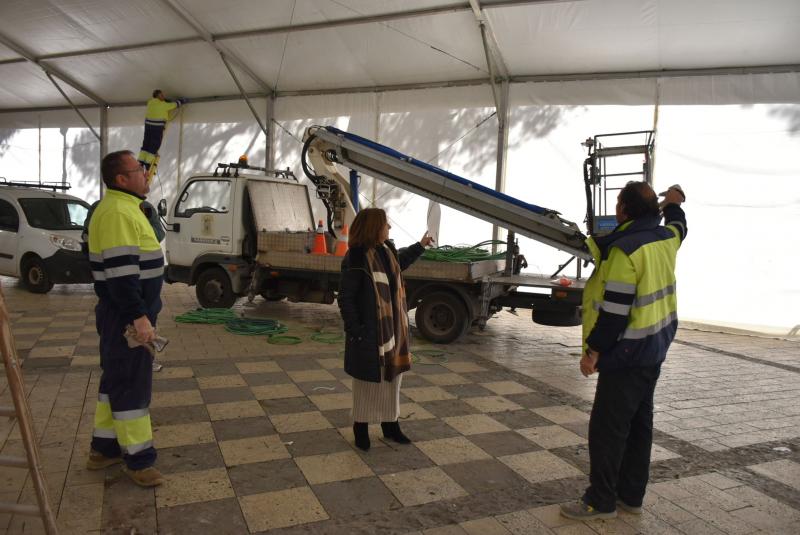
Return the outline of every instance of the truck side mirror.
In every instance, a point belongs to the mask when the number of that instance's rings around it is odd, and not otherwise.
[[[158,204],[157,209],[159,216],[164,217],[166,216],[167,212],[167,204],[166,199],[161,199]]]

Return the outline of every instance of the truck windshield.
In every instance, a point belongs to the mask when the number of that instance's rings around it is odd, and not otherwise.
[[[33,227],[49,230],[82,230],[90,205],[81,201],[53,198],[24,198],[19,200],[29,225]]]

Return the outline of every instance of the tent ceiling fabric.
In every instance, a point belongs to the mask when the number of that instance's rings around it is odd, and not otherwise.
[[[341,89],[488,79],[488,70],[476,19],[467,0],[228,0],[175,0],[207,31],[248,66],[256,76],[279,91],[324,91]],[[649,71],[800,64],[800,3],[796,0],[583,0],[546,2],[502,0],[480,0],[511,76]],[[197,98],[237,94],[236,88],[217,52],[163,0],[13,0],[0,3],[0,35],[36,56],[70,53],[75,55],[44,60],[112,104],[144,101],[154,87],[161,87],[171,94]],[[18,54],[0,45],[0,110],[65,105],[64,101],[37,66],[20,62]],[[434,14],[320,28],[234,36],[236,32],[282,28],[438,8]],[[84,51],[175,40],[183,42],[88,54]],[[234,66],[246,91],[261,92],[260,86]],[[85,97],[75,96],[76,104],[90,103]]]

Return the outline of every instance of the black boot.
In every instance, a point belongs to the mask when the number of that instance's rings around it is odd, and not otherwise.
[[[411,440],[405,435],[404,435],[399,426],[398,420],[393,422],[382,422],[381,425],[384,437],[392,440],[398,443],[403,444],[410,444]]]
[[[368,451],[370,448],[370,441],[368,431],[368,424],[364,422],[354,422],[353,426],[353,430],[355,441],[356,446],[364,451]]]

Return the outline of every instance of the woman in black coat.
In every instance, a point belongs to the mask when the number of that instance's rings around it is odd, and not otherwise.
[[[353,379],[353,429],[356,446],[366,451],[370,446],[367,424],[380,422],[384,436],[399,443],[411,443],[399,428],[399,391],[403,372],[410,369],[411,360],[405,287],[401,273],[415,261],[434,240],[426,232],[420,242],[398,252],[388,237],[390,227],[384,210],[369,207],[360,211],[351,225],[348,244],[349,249],[343,260],[338,302],[346,330],[345,370]]]

